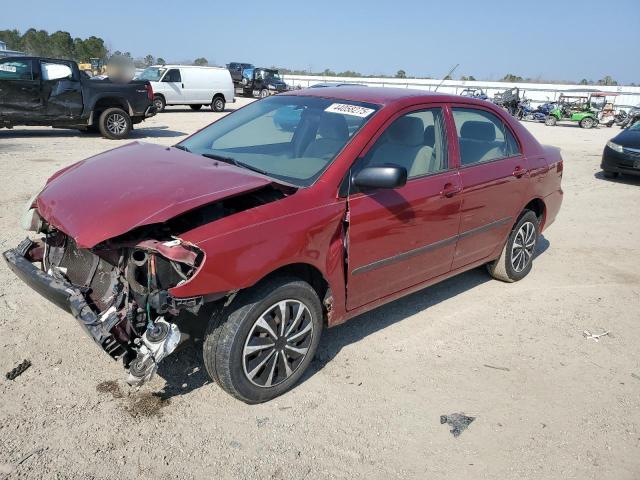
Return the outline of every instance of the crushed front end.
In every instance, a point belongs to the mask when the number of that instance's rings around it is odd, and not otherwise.
[[[106,352],[114,359],[122,359],[127,372],[127,382],[137,386],[150,379],[162,359],[174,351],[182,338],[176,322],[179,314],[184,310],[196,314],[204,302],[202,297],[175,299],[168,290],[189,280],[203,262],[203,253],[194,246],[176,238],[159,234],[159,240],[150,238],[151,231],[107,241],[90,249],[79,248],[73,238],[41,221],[37,229],[43,236],[36,240],[26,239],[15,248],[4,252],[4,257],[12,271],[33,289],[74,316],[86,333]]]

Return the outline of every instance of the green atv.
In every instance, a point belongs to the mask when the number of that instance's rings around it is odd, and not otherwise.
[[[561,94],[554,108],[550,111],[545,120],[545,124],[549,126],[554,126],[559,121],[567,121],[578,122],[579,126],[586,129],[592,128],[598,125],[598,112],[591,106],[591,96],[567,96]]]

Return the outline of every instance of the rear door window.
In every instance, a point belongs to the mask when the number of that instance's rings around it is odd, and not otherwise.
[[[454,107],[452,111],[458,137],[461,167],[514,156],[520,155],[518,144],[507,126],[493,113],[483,110],[471,108],[458,108]]]
[[[30,60],[11,60],[0,62],[0,80],[33,80],[32,63]]]

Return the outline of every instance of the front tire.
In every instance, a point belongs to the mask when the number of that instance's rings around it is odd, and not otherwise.
[[[532,266],[532,262],[539,234],[539,221],[535,213],[530,210],[525,210],[521,215],[510,233],[508,238],[499,258],[487,265],[488,270],[491,276],[499,280],[510,283],[520,280],[526,276],[531,270]]]
[[[210,106],[211,110],[215,112],[223,112],[225,108],[225,101],[223,97],[217,96],[218,97],[214,97]]]
[[[603,176],[608,179],[614,179],[618,177],[618,172],[615,172],[603,170]]]
[[[550,126],[555,126],[557,123],[557,119],[555,116],[551,115],[552,116],[548,116],[545,120],[545,125]]]
[[[295,385],[311,362],[318,346],[323,326],[322,307],[317,294],[308,283],[291,277],[277,277],[262,282],[253,288],[240,292],[230,305],[215,313],[210,320],[203,347],[203,355],[205,366],[209,374],[227,393],[247,403],[253,404],[268,401],[288,391]]]
[[[166,102],[162,96],[158,95],[157,94],[154,98],[153,102],[157,110],[157,114],[164,111],[166,106]]]
[[[124,139],[128,136],[132,129],[132,121],[128,114],[123,110],[119,108],[110,108],[101,113],[98,122],[99,130],[103,137],[114,140]]]
[[[270,93],[267,89],[263,89],[259,91],[259,96],[261,99],[264,98],[268,97],[270,94]]]

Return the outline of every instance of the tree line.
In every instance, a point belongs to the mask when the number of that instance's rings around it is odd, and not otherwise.
[[[87,62],[91,58],[106,59],[108,52],[104,39],[94,36],[84,39],[78,37],[73,38],[69,32],[59,31],[50,34],[46,31],[31,28],[21,34],[18,30],[0,30],[0,40],[6,43],[8,49],[24,52],[31,55],[74,60],[80,62]]]
[[[31,28],[22,33],[16,29],[0,30],[0,41],[5,42],[8,49],[23,52],[30,55],[71,60],[81,63],[87,63],[92,58],[97,58],[103,61],[116,60],[129,62],[140,68],[155,64],[166,64],[165,58],[157,57],[150,54],[143,57],[133,57],[130,52],[124,52],[118,51],[110,52],[102,38],[94,36],[86,38],[74,37],[67,31],[57,31],[51,34],[44,30],[39,30]],[[193,61],[193,65],[209,65],[208,59],[201,57]]]

